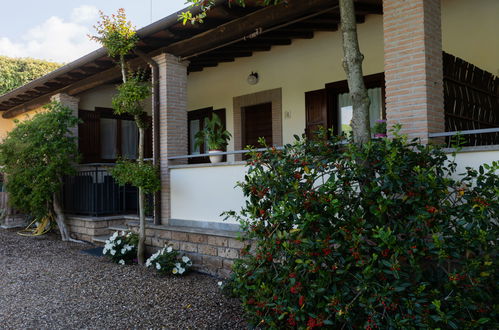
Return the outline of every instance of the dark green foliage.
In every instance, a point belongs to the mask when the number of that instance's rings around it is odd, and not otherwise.
[[[147,162],[143,163],[125,160],[118,160],[115,167],[110,170],[111,175],[113,176],[120,185],[130,184],[133,186],[143,188],[145,193],[153,193],[160,190],[161,187],[158,170],[155,166]]]
[[[72,174],[74,170],[72,165],[78,161],[78,151],[75,137],[71,136],[69,128],[78,124],[78,118],[74,117],[71,110],[57,103],[52,103],[47,106],[48,111],[37,114],[31,119],[21,122],[17,122],[17,126],[11,131],[0,145],[0,164],[4,166],[3,170],[7,177],[6,188],[9,194],[9,201],[14,207],[35,217],[40,218],[52,213],[52,204],[53,194],[59,192],[61,188],[61,180],[63,176]]]
[[[240,184],[248,201],[240,214],[229,213],[240,220],[245,232],[244,239],[255,241],[253,249],[244,249],[242,258],[235,265],[232,285],[234,294],[240,297],[250,320],[257,326],[272,328],[298,327],[303,329],[324,326],[337,329],[367,328],[396,329],[498,327],[497,278],[497,248],[499,212],[499,176],[493,172],[499,170],[499,162],[477,171],[470,169],[456,180],[455,165],[442,150],[397,138],[381,139],[362,146],[341,146],[336,139],[311,141],[298,139],[294,145],[287,145],[283,151],[272,149],[262,153],[254,153],[244,182]],[[366,171],[366,162],[371,169]]]
[[[28,58],[11,58],[4,56],[0,56],[0,96],[33,80],[38,78],[60,67],[61,64]]]
[[[129,114],[133,116],[141,116],[144,114],[143,105],[143,101],[151,95],[151,87],[149,82],[144,81],[143,73],[130,74],[127,81],[117,87],[118,93],[112,100],[113,109],[116,114]]]

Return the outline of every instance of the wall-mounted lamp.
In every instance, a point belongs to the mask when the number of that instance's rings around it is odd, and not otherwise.
[[[259,80],[259,76],[257,72],[252,72],[248,75],[247,79],[247,83],[251,85],[253,85],[257,84]]]

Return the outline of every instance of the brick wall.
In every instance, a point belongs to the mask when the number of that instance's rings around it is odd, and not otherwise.
[[[176,57],[170,54],[162,54],[153,58],[159,65],[160,114],[159,118],[160,124],[160,150],[159,154],[160,158],[161,186],[161,224],[168,224],[171,215],[170,196],[170,175],[168,167],[169,164],[168,157],[181,155],[187,155],[188,151],[187,112],[187,62],[182,62]]]
[[[440,0],[383,0],[384,56],[385,60],[386,98],[387,121],[390,127],[397,123],[403,124],[402,132],[412,137],[421,137],[423,142],[427,142],[429,132],[441,132],[445,131],[444,114],[443,85],[442,54],[441,18]]]
[[[193,262],[193,269],[217,276],[222,277],[229,277],[234,260],[239,258],[241,249],[245,246],[245,243],[237,239],[237,233],[233,232],[211,231],[195,229],[195,228],[166,227],[162,226],[148,225],[146,232],[146,243],[151,253],[167,245],[171,245],[175,249],[189,256]],[[134,232],[138,232],[138,223],[129,223],[128,225]]]

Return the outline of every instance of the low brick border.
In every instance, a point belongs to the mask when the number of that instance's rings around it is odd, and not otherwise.
[[[169,226],[159,225],[147,225],[146,230],[146,242],[149,252],[153,252],[169,244],[175,249],[188,256],[194,261],[193,269],[208,274],[224,278],[230,276],[234,261],[240,257],[240,251],[246,244],[238,239],[239,232],[213,230],[198,228]],[[138,222],[128,222],[127,225],[133,232],[138,232],[139,225]]]

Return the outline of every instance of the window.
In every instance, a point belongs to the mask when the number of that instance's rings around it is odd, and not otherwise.
[[[352,129],[350,123],[352,119],[353,114],[352,109],[352,102],[351,97],[349,93],[342,93],[338,95],[338,132],[339,134],[351,132]],[[373,127],[376,120],[381,119],[383,115],[382,94],[382,88],[378,87],[376,88],[370,88],[367,90],[370,101],[371,101],[369,110],[370,126]]]
[[[134,120],[131,116],[121,115],[115,115],[111,109],[101,108],[96,108],[96,111],[91,111],[79,110],[80,119],[84,122],[79,125],[79,149],[82,156],[83,163],[104,162],[112,162],[121,157],[129,159],[136,159],[138,156],[138,141],[139,131]],[[145,158],[152,158],[152,121],[150,116],[146,119],[149,123],[145,138]]]
[[[195,155],[204,154],[208,152],[206,147],[206,142],[199,146],[195,146],[195,135],[204,128],[204,121],[212,116],[213,112],[218,115],[225,129],[226,126],[225,109],[214,110],[210,107],[197,110],[189,111],[188,114],[188,151],[190,155]],[[190,158],[188,163],[209,163],[209,157],[197,157],[195,158]]]
[[[309,138],[318,130],[320,126],[327,128],[333,128],[334,134],[346,133],[351,130],[350,124],[352,117],[352,105],[351,98],[348,92],[348,85],[346,80],[327,84],[325,89],[308,92],[305,94],[306,104],[306,133]],[[377,119],[385,118],[384,90],[385,86],[384,77],[383,73],[365,76],[364,80],[371,103],[369,111],[371,127]]]

